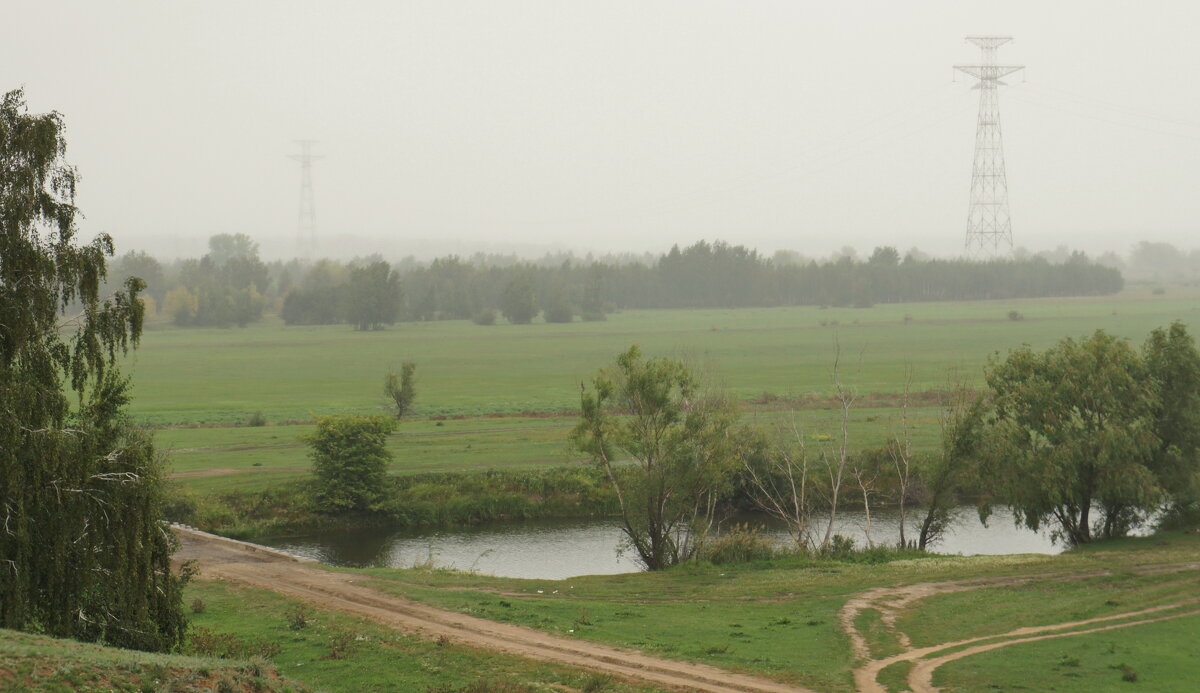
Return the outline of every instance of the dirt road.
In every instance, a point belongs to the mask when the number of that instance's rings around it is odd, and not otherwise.
[[[809,690],[751,676],[737,674],[706,665],[655,658],[636,652],[610,647],[447,611],[377,591],[358,583],[370,581],[358,575],[328,571],[276,551],[184,528],[175,528],[182,544],[178,560],[195,560],[202,578],[232,581],[307,601],[318,607],[356,615],[396,629],[433,638],[444,637],[462,644],[597,671],[667,689],[713,693],[814,693]]]

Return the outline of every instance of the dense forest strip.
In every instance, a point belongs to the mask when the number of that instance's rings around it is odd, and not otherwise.
[[[537,261],[479,255],[466,259],[450,255],[423,264],[410,258],[393,265],[378,256],[346,262],[329,259],[266,263],[259,258],[257,244],[245,234],[220,234],[211,238],[207,255],[164,263],[144,253],[129,253],[115,262],[110,277],[114,285],[129,275],[144,279],[156,313],[181,326],[244,326],[277,309],[289,325],[349,324],[360,330],[375,330],[398,321],[465,319],[492,325],[500,315],[512,323],[528,323],[541,314],[548,323],[603,319],[614,310],[641,308],[723,308],[819,305],[866,307],[879,303],[1112,295],[1124,287],[1120,270],[1094,262],[1078,251],[1052,261],[1040,256],[982,261],[931,258],[915,250],[903,255],[894,247],[877,247],[865,261],[848,252],[820,261],[785,252],[768,257],[744,246],[702,241],[655,256],[567,257]]]
[[[183,544],[176,560],[195,561],[202,578],[234,581],[307,601],[323,609],[340,611],[368,619],[387,626],[433,638],[446,638],[461,644],[593,670],[670,689],[716,693],[813,693],[807,689],[727,671],[706,665],[661,659],[635,652],[553,635],[532,629],[463,615],[378,592],[358,583],[363,577],[353,573],[327,571],[295,560],[282,553],[178,527],[175,531]]]

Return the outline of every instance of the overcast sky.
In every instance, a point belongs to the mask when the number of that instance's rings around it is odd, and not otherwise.
[[[0,90],[24,86],[31,111],[59,110],[66,117],[70,160],[80,169],[84,231],[113,233],[121,250],[138,248],[165,255],[199,255],[211,233],[242,232],[258,238],[268,256],[294,256],[300,188],[295,139],[319,140],[314,171],[317,224],[323,254],[382,253],[388,257],[475,250],[657,251],[703,238],[822,255],[848,244],[865,252],[883,243],[951,255],[963,246],[978,93],[963,74],[953,83],[951,64],[978,62],[979,50],[962,40],[970,33],[1015,36],[1001,51],[1001,62],[1028,65],[1000,94],[1015,244],[1040,251],[1057,245],[1123,251],[1140,239],[1200,247],[1200,58],[1196,46],[1200,4],[1192,0],[1135,3],[1086,0],[901,2],[511,1],[129,1],[10,2],[0,49]]]

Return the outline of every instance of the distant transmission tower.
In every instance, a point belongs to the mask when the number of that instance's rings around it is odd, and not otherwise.
[[[312,140],[295,140],[301,149],[300,153],[288,157],[299,162],[301,167],[301,176],[297,244],[297,249],[300,256],[305,257],[312,257],[316,250],[316,230],[314,197],[312,179],[312,161],[322,156],[312,154],[312,147],[316,142]]]
[[[998,86],[1003,85],[1000,79],[1020,70],[1025,66],[997,65],[997,48],[1013,39],[1005,36],[973,36],[965,39],[981,48],[982,59],[979,65],[955,65],[954,68],[980,80],[973,88],[980,90],[980,96],[965,248],[970,256],[995,256],[1001,249],[1012,250],[1011,221],[1008,198],[998,101]]]

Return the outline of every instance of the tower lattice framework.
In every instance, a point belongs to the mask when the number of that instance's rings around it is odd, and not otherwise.
[[[1009,206],[998,99],[998,87],[1005,84],[1000,79],[1024,68],[1023,66],[997,64],[997,48],[1013,39],[1006,36],[971,36],[965,40],[981,48],[982,58],[979,65],[954,65],[955,69],[976,78],[979,82],[972,88],[980,90],[980,96],[965,246],[968,254],[975,256],[993,256],[1012,247],[1011,216]]]
[[[301,150],[299,154],[288,156],[300,163],[301,176],[297,240],[297,249],[300,256],[305,257],[311,257],[316,251],[316,234],[315,203],[312,178],[312,162],[322,156],[312,154],[312,148],[316,140],[295,140]]]

